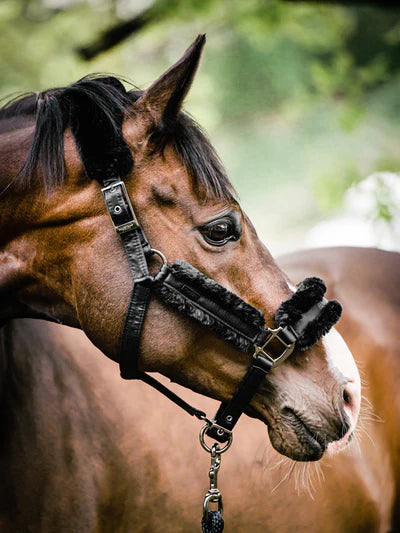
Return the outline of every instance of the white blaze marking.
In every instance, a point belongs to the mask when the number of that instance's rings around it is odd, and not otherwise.
[[[343,449],[349,443],[349,438],[356,426],[359,414],[361,397],[361,389],[360,376],[352,355],[341,335],[333,327],[330,331],[322,340],[326,352],[328,365],[332,370],[335,369],[341,373],[348,381],[346,388],[350,398],[349,403],[344,403],[344,409],[350,423],[350,427],[346,434],[342,439],[332,442],[328,445],[328,453],[335,453]]]
[[[326,351],[328,364],[332,369],[334,368],[340,371],[344,377],[356,384],[360,384],[360,378],[359,373],[351,352],[342,337],[334,327],[322,338],[322,342]]]

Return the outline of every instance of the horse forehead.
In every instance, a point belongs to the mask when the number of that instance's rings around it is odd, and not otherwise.
[[[333,370],[339,370],[342,375],[348,380],[351,380],[358,383],[360,379],[357,367],[352,354],[349,348],[340,333],[333,327],[324,337],[322,340],[323,345],[325,349],[328,366]]]
[[[154,153],[145,147],[141,153],[134,153],[135,159],[133,173],[135,180],[140,182],[140,189],[150,190],[153,196],[161,200],[161,204],[165,201],[169,204],[172,200],[176,201],[180,197],[189,195],[194,196],[193,185],[193,181],[182,162],[181,162],[173,149],[168,144],[161,153],[159,152]]]
[[[188,174],[183,166],[170,167],[171,165],[159,163],[158,167],[150,167],[144,170],[142,179],[140,183],[136,182],[136,187],[134,197],[139,198],[149,207],[156,205],[162,210],[166,208],[173,215],[177,216],[182,215],[186,218],[188,218],[195,224],[205,223],[210,219],[229,210],[241,211],[237,203],[230,203],[225,200],[207,197],[197,190],[192,178]]]

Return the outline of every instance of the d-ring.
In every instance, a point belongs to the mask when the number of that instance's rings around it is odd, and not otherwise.
[[[150,249],[152,253],[158,255],[161,259],[163,263],[163,266],[167,265],[167,260],[165,256],[161,251],[152,248]]]
[[[209,447],[205,442],[204,438],[206,430],[213,426],[208,424],[206,424],[201,428],[199,436],[200,443],[204,450],[208,452],[208,453],[212,453],[212,448]],[[216,451],[217,454],[221,454],[227,450],[231,446],[233,438],[233,434],[227,432],[229,436],[227,442],[223,448],[219,449],[219,445]]]

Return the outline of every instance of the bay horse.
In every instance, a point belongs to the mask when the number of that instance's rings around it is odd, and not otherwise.
[[[10,322],[17,318],[36,318],[80,328],[95,346],[112,361],[118,361],[122,331],[132,288],[132,277],[121,244],[115,234],[100,193],[99,181],[103,176],[122,177],[140,222],[151,244],[165,254],[169,261],[182,258],[263,312],[267,327],[274,327],[274,315],[281,302],[294,294],[292,285],[259,240],[247,216],[241,210],[232,187],[213,148],[197,125],[180,108],[195,76],[205,39],[201,35],[178,61],[145,91],[127,91],[115,77],[88,77],[67,87],[25,96],[7,105],[0,114],[0,203],[0,289],[2,300],[0,319],[5,324],[2,336],[2,403],[3,409],[2,466],[10,484],[4,487],[3,529],[38,530],[127,530],[126,519],[136,531],[142,527],[134,514],[138,507],[120,510],[110,505],[119,495],[125,503],[124,483],[136,494],[140,487],[130,481],[121,449],[126,443],[123,434],[114,444],[107,437],[113,433],[113,418],[106,414],[104,419],[92,413],[93,399],[101,395],[101,385],[90,399],[83,394],[88,375],[73,371],[75,363],[53,354],[50,363],[46,346],[58,344],[44,339],[60,335],[55,326]],[[360,378],[350,351],[338,332],[334,329],[304,353],[296,352],[263,383],[245,412],[267,424],[271,444],[278,452],[298,461],[319,460],[327,450],[340,450],[347,445],[356,426],[360,404]],[[141,337],[138,365],[141,371],[157,372],[199,394],[227,402],[232,396],[249,363],[248,357],[193,321],[182,316],[156,298],[151,298]],[[72,481],[75,496],[46,500],[54,485],[67,494],[65,470],[59,468],[60,451],[64,468],[80,475]],[[32,391],[30,379],[41,379],[42,389],[54,392],[37,403],[33,396],[27,401],[25,387]],[[33,363],[21,372],[14,363],[23,352],[34,353],[33,341],[41,345],[40,357],[25,358]],[[40,467],[29,471],[27,455],[53,443],[37,460]],[[111,453],[111,463],[103,469],[100,459],[89,465],[88,458]],[[135,473],[146,473],[151,462],[142,457],[140,465],[135,463]],[[15,487],[22,470],[35,484]],[[61,334],[58,354],[70,351],[71,345]],[[49,427],[38,432],[38,412],[44,414]],[[136,426],[135,445],[146,440]],[[25,346],[20,348],[21,327],[25,327]],[[93,422],[98,430],[94,441],[89,430]],[[157,271],[156,259],[150,258],[150,270]],[[165,510],[162,531],[172,511]],[[77,485],[87,480],[87,487],[79,491]],[[60,424],[59,413],[70,412]],[[157,471],[153,471],[152,480],[157,487]],[[17,460],[9,463],[10,453]]]

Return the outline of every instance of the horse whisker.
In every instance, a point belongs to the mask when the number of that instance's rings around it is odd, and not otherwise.
[[[295,468],[296,462],[293,461],[293,463],[290,459],[288,460],[292,463],[291,464],[288,471],[285,475],[272,490],[271,493],[274,493],[283,483],[285,481],[290,478],[294,468]]]

